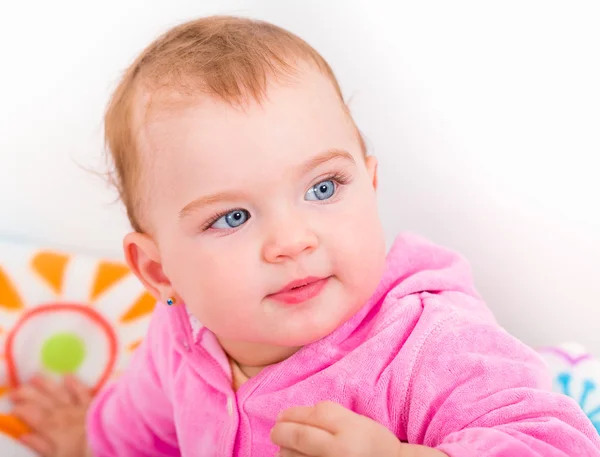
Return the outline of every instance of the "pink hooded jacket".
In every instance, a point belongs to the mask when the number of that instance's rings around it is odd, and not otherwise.
[[[148,334],[122,378],[102,391],[95,399],[88,417],[88,438],[94,457],[184,456],[189,457],[273,457],[278,451],[268,437],[280,410],[330,399],[391,429],[400,440],[436,448],[453,457],[600,457],[600,438],[589,420],[571,398],[550,392],[550,376],[538,354],[508,334],[497,323],[474,289],[469,267],[458,255],[411,235],[400,236],[388,255],[386,271],[373,297],[354,317],[323,339],[305,347],[285,361],[267,368],[233,392],[230,366],[213,333],[192,323],[183,304],[175,307],[157,306]]]

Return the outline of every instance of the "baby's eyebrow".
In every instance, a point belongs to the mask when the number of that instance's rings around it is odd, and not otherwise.
[[[218,193],[207,195],[196,199],[186,205],[179,213],[179,218],[180,220],[185,218],[198,209],[204,206],[210,205],[222,201],[226,201],[239,200],[243,199],[243,194],[239,192],[218,192]]]
[[[354,164],[356,163],[352,155],[347,151],[340,149],[329,149],[323,153],[316,156],[312,158],[308,161],[302,166],[302,172],[305,173],[309,172],[315,168],[331,160],[340,158],[351,162]]]

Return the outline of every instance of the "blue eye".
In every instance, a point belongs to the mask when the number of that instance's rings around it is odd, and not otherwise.
[[[313,186],[305,195],[305,199],[310,201],[321,200],[325,200],[330,198],[334,195],[336,188],[336,183],[332,180],[327,180],[319,183]]]
[[[220,229],[235,228],[240,226],[244,224],[251,217],[248,211],[241,209],[237,209],[229,212],[215,221],[211,226],[211,228]]]

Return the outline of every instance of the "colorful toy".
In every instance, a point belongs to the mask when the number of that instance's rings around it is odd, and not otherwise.
[[[539,351],[548,364],[552,373],[554,382],[553,390],[562,393],[575,399],[583,410],[588,416],[600,434],[600,359],[592,357],[580,344],[571,343],[558,346],[541,348]]]
[[[24,456],[29,455],[20,451],[19,437],[27,432],[27,428],[10,414],[12,407],[7,395],[10,390],[31,378],[35,373],[59,379],[66,374],[73,374],[96,391],[125,368],[131,355],[144,336],[155,301],[143,288],[137,279],[122,262],[102,259],[83,255],[37,249],[33,246],[10,243],[0,243],[0,447],[4,456],[9,442],[14,441],[15,451],[6,455]]]

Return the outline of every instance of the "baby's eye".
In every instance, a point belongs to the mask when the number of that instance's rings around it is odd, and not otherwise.
[[[325,200],[330,198],[334,195],[336,188],[336,183],[332,180],[325,180],[313,186],[305,195],[305,199],[314,201],[317,200]]]
[[[250,217],[249,212],[243,209],[237,209],[229,212],[215,221],[211,226],[211,228],[220,229],[235,228],[240,226],[244,224]]]

